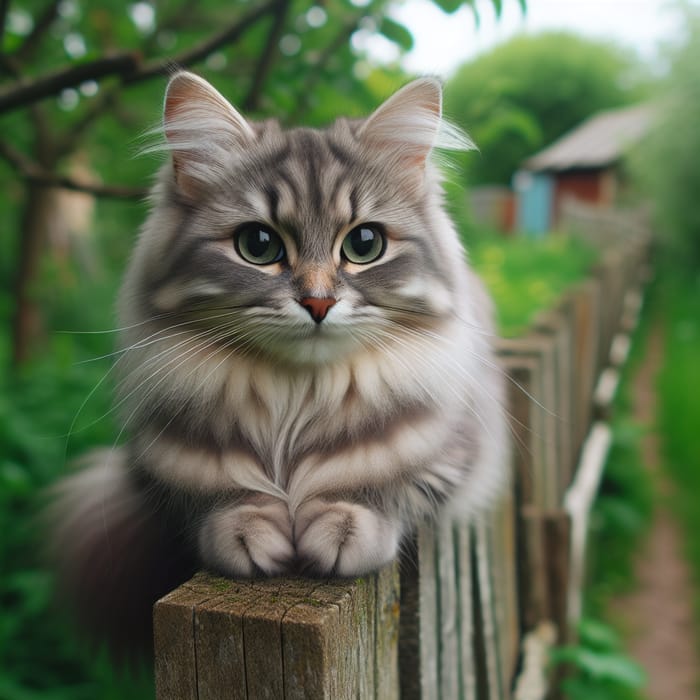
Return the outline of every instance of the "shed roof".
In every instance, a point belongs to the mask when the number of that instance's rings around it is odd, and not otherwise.
[[[550,170],[558,171],[576,168],[589,168],[602,167],[613,163],[620,159],[627,147],[642,137],[650,127],[653,115],[652,105],[643,104],[625,108],[601,112],[589,118],[544,149],[526,160],[523,165],[525,169],[537,171]]]

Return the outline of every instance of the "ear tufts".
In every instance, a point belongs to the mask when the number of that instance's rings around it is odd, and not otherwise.
[[[188,72],[179,72],[172,77],[166,89],[163,112],[163,127],[166,139],[165,149],[172,151],[175,172],[178,183],[188,189],[197,181],[206,181],[211,174],[221,170],[232,155],[249,145],[255,138],[255,133],[243,116],[208,82],[196,75]]]
[[[367,120],[361,129],[359,135],[360,139],[376,147],[392,149],[415,163],[423,164],[433,148],[437,147],[458,150],[467,150],[473,146],[470,140],[455,127],[446,123],[442,118],[442,88],[440,82],[433,78],[422,78],[409,83],[384,102]]]
[[[183,71],[174,75],[169,82],[165,94],[163,116],[166,138],[177,138],[178,130],[196,128],[198,124],[193,120],[202,118],[204,128],[213,121],[225,132],[229,132],[229,136],[238,136],[241,140],[254,139],[255,135],[250,125],[216,89],[204,79],[190,72]]]

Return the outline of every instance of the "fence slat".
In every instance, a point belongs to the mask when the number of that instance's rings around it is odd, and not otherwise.
[[[466,700],[477,700],[477,675],[475,667],[474,640],[476,632],[473,611],[473,594],[472,547],[470,527],[464,523],[457,523],[455,527],[457,558],[458,586],[460,649],[460,696]]]
[[[451,519],[444,517],[436,524],[437,559],[436,576],[438,588],[440,640],[439,656],[440,698],[457,698],[459,694],[459,634],[457,616],[457,592],[456,569],[453,526]]]
[[[490,528],[484,523],[477,523],[474,527],[474,549],[475,557],[476,589],[475,602],[479,609],[481,626],[477,631],[479,638],[478,642],[483,652],[483,679],[485,686],[482,690],[483,700],[503,700],[505,691],[502,685],[502,677],[499,637],[498,616],[495,608],[497,604],[493,584],[493,553]]]

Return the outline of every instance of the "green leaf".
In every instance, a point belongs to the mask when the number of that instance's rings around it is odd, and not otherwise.
[[[412,49],[414,44],[414,40],[410,31],[403,25],[385,16],[381,22],[379,29],[380,33],[388,39],[398,45],[403,51],[408,51]]]
[[[600,651],[615,651],[619,646],[620,640],[615,631],[609,626],[599,621],[588,618],[583,618],[578,625],[579,638],[582,645]]]
[[[466,4],[466,5],[470,5],[476,16],[475,3],[469,0],[466,2],[463,0],[433,0],[435,4],[439,6],[443,11],[449,14],[452,14],[462,6]]]
[[[594,679],[612,681],[629,688],[640,688],[646,683],[646,675],[640,666],[627,657],[617,653],[605,652],[603,653],[576,646],[565,646],[554,650],[551,655],[551,659],[556,663],[570,663]]]

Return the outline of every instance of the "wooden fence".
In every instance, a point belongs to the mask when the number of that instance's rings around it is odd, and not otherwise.
[[[403,561],[374,575],[354,580],[285,579],[233,581],[201,573],[159,601],[154,608],[157,697],[161,700],[285,699],[470,700],[536,700],[550,696],[552,681],[545,663],[550,646],[570,640],[581,608],[587,522],[611,438],[607,420],[617,383],[617,369],[626,359],[630,335],[639,314],[649,241],[642,236],[606,251],[592,276],[567,294],[555,308],[539,316],[522,337],[502,341],[498,352],[509,379],[513,448],[513,487],[496,512],[472,525],[441,522],[420,528]]]

